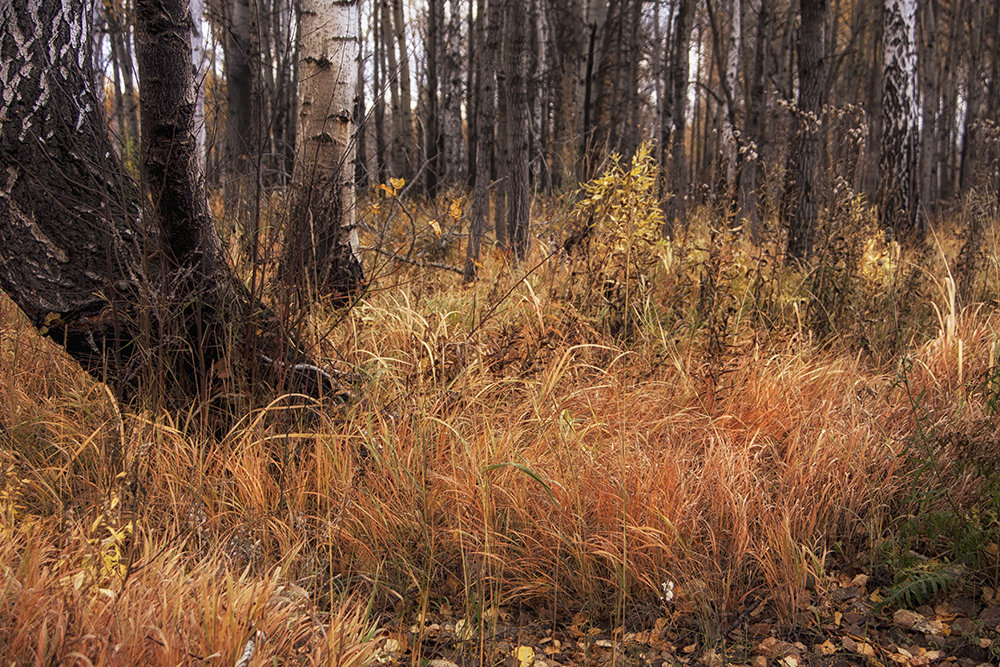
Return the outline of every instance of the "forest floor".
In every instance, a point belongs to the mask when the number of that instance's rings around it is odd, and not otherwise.
[[[473,286],[439,266],[461,264],[462,201],[444,201],[385,237],[409,263],[371,252],[372,288],[350,311],[317,309],[307,335],[351,387],[351,401],[306,406],[287,397],[249,412],[223,433],[198,428],[197,414],[166,413],[154,401],[125,408],[33,329],[6,299],[0,304],[0,657],[15,664],[236,664],[245,653],[249,664],[567,665],[572,664],[1000,664],[1000,348],[998,224],[982,225],[973,258],[961,250],[968,219],[960,212],[921,250],[904,251],[885,241],[861,206],[844,206],[837,238],[821,247],[809,268],[788,268],[773,240],[756,246],[703,210],[673,243],[654,239],[640,199],[622,197],[582,249],[567,253],[555,243],[581,215],[560,202],[536,203],[538,239],[520,267],[502,253],[486,252]],[[402,217],[389,193],[366,209],[370,228]]]

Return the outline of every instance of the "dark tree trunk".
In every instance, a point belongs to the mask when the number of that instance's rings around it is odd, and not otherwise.
[[[143,291],[142,244],[147,240],[136,226],[140,219],[140,198],[136,187],[113,152],[91,82],[87,24],[90,4],[79,0],[13,1],[0,4],[0,61],[4,62],[0,114],[0,151],[5,166],[0,176],[0,286],[40,332],[62,346],[91,374],[114,385],[120,396],[132,392],[138,375],[131,349],[140,338],[133,305]]]
[[[524,260],[529,247],[529,220],[530,198],[529,167],[530,154],[529,137],[530,119],[526,72],[527,26],[521,18],[526,15],[527,7],[524,0],[507,0],[506,22],[504,40],[504,86],[501,92],[507,100],[507,114],[509,119],[507,124],[506,145],[508,192],[506,212],[506,225],[511,248],[517,260]]]
[[[377,164],[377,182],[386,183],[389,177],[388,153],[385,126],[385,50],[386,46],[382,38],[380,14],[376,6],[372,8],[372,28],[374,46],[373,69],[374,111],[375,149],[375,157]]]
[[[441,167],[441,124],[439,100],[440,39],[443,28],[443,4],[445,0],[428,0],[427,9],[426,58],[427,78],[427,117],[425,131],[425,160],[427,164],[425,173],[426,195],[432,199],[436,197],[440,183]]]
[[[746,136],[748,151],[740,180],[740,192],[741,208],[749,222],[750,237],[756,243],[760,243],[762,236],[762,220],[759,189],[762,181],[762,146],[766,129],[766,109],[765,82],[767,58],[767,48],[770,37],[769,26],[773,16],[773,0],[761,0],[757,16],[756,36],[754,48],[754,58],[747,102]]]
[[[293,342],[282,338],[274,321],[253,301],[224,264],[211,225],[195,148],[193,71],[188,37],[189,21],[186,2],[141,0],[136,5],[143,112],[143,167],[149,183],[152,224],[143,219],[138,190],[113,152],[92,85],[88,47],[90,4],[82,0],[17,0],[0,6],[0,21],[11,28],[0,37],[0,59],[8,65],[1,86],[14,94],[0,97],[0,151],[7,163],[0,186],[0,285],[41,333],[61,345],[94,377],[110,384],[122,400],[134,399],[141,388],[155,382],[171,405],[187,406],[195,400],[205,407],[222,392],[232,392],[237,380],[268,380],[279,369],[303,370],[281,361],[297,353]],[[258,328],[266,332],[249,342]]]
[[[230,198],[236,197],[240,190],[242,178],[249,174],[253,155],[256,149],[253,118],[253,80],[250,9],[248,0],[225,0],[228,11],[224,45],[227,102],[226,106],[227,122],[226,142],[231,174],[228,191]]]
[[[801,22],[798,46],[799,99],[796,111],[796,133],[790,153],[789,167],[792,189],[790,200],[793,207],[789,221],[788,258],[806,260],[812,252],[819,200],[817,186],[820,157],[820,142],[825,86],[824,30],[826,18],[826,0],[801,0]]]
[[[486,46],[478,57],[479,69],[477,76],[478,85],[476,166],[470,228],[465,269],[465,280],[472,281],[476,276],[481,242],[486,230],[489,213],[492,152],[494,140],[494,120],[496,81],[496,67],[495,60],[498,49],[501,26],[496,25],[502,21],[501,0],[478,0],[479,28],[477,40]]]
[[[666,208],[663,234],[668,238],[674,235],[678,221],[684,219],[687,194],[688,168],[686,144],[690,41],[694,18],[695,0],[679,0],[670,49],[670,62],[669,79],[665,89],[670,97],[671,112],[669,116],[672,126],[661,129],[670,149],[670,190],[673,196],[669,199]]]
[[[581,71],[585,56],[584,45],[586,33],[580,0],[549,0],[547,12],[553,25],[555,52],[552,59],[557,63],[553,70],[555,106],[553,136],[554,151],[553,182],[555,187],[574,186],[577,172],[577,163],[580,157],[580,87]]]

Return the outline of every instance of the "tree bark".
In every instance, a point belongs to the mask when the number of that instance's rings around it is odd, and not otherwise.
[[[440,83],[439,79],[440,59],[440,40],[443,29],[443,4],[445,0],[427,0],[426,55],[427,97],[426,125],[424,138],[426,167],[425,177],[425,188],[427,196],[433,199],[437,194],[442,174],[441,161],[441,143],[442,137],[439,98]]]
[[[226,144],[229,155],[230,176],[226,193],[231,200],[239,196],[243,178],[250,172],[251,161],[257,145],[254,129],[253,114],[253,69],[251,65],[251,25],[249,0],[223,0],[228,10],[226,36],[224,47],[227,100]]]
[[[443,74],[444,96],[442,107],[444,161],[445,181],[450,185],[464,184],[465,176],[464,146],[461,107],[462,102],[461,31],[462,22],[460,0],[449,0],[449,17],[446,27],[446,43]]]
[[[476,170],[472,205],[470,213],[470,235],[468,241],[464,276],[466,281],[473,281],[476,276],[481,242],[486,230],[489,213],[492,152],[494,140],[494,121],[496,82],[496,58],[501,27],[497,23],[502,21],[501,0],[478,0],[477,8],[480,22],[479,43],[486,46],[479,55],[477,118]]]
[[[893,229],[898,239],[921,238],[924,232],[924,223],[919,211],[919,191],[917,185],[917,117],[919,110],[917,102],[916,0],[886,0],[883,33],[883,60],[882,137],[880,155],[879,209],[880,224],[887,229]]]
[[[529,175],[530,148],[529,143],[529,130],[530,118],[526,75],[527,25],[519,17],[524,17],[528,8],[523,0],[506,0],[504,43],[503,49],[504,71],[500,93],[506,100],[508,120],[506,124],[506,178],[507,182],[506,227],[511,249],[517,262],[525,258],[530,244],[529,231],[530,192]]]
[[[670,96],[671,112],[668,116],[672,127],[665,127],[662,131],[670,148],[670,189],[672,195],[666,206],[663,235],[668,238],[674,235],[678,223],[685,215],[688,179],[687,149],[686,145],[690,42],[694,19],[695,0],[678,0],[678,7],[672,37],[670,60],[669,81],[665,88]]]
[[[0,176],[0,286],[40,332],[62,346],[91,374],[114,385],[120,396],[135,385],[139,372],[129,348],[138,339],[133,304],[142,292],[142,235],[136,225],[140,220],[139,191],[113,152],[93,88],[87,44],[91,3],[80,0],[15,0],[0,4],[0,23],[6,27],[0,35],[0,151],[5,166]]]
[[[820,141],[826,80],[825,71],[824,37],[826,0],[801,0],[801,23],[798,44],[799,99],[796,111],[796,133],[790,153],[789,170],[792,181],[791,205],[795,208],[791,213],[788,243],[788,258],[798,260],[808,259],[812,252],[818,209],[817,183],[820,159]]]
[[[364,273],[360,259],[355,221],[355,200],[352,167],[354,158],[352,111],[357,81],[357,61],[359,50],[356,15],[360,0],[345,0],[333,4],[319,0],[302,0],[300,7],[299,48],[299,119],[293,180],[293,202],[280,273],[285,281],[297,288],[300,303],[309,303],[314,296],[331,297],[341,305],[357,295],[364,285]]]
[[[207,71],[207,62],[204,44],[203,25],[203,0],[190,0],[190,15],[191,19],[190,40],[193,68],[196,99],[194,117],[194,128],[196,139],[196,151],[200,166],[200,172],[204,173],[206,143],[205,106],[204,84]]]
[[[113,151],[93,88],[88,49],[90,6],[88,0],[15,0],[0,6],[0,21],[9,28],[0,39],[0,82],[4,86],[0,107],[0,152],[9,160],[0,181],[0,285],[41,333],[64,347],[92,376],[109,384],[123,401],[138,397],[142,388],[160,387],[168,405],[188,406],[195,400],[205,409],[219,395],[232,393],[240,376],[240,392],[273,377],[277,368],[300,372],[307,366],[282,363],[297,354],[294,341],[282,337],[272,317],[256,303],[224,264],[208,213],[194,133],[194,89],[188,5],[180,0],[136,2],[136,21],[143,110],[143,162],[152,208],[144,217],[137,188]]]
[[[747,150],[746,163],[743,168],[740,180],[740,206],[749,223],[750,236],[754,243],[759,243],[763,237],[762,218],[760,207],[761,195],[759,191],[762,179],[762,156],[767,117],[766,109],[765,78],[767,74],[767,46],[770,36],[769,25],[773,17],[773,0],[761,0],[757,16],[756,36],[754,48],[754,59],[747,102],[746,139]]]

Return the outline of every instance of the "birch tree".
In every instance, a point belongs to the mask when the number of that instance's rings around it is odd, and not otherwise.
[[[879,211],[880,223],[884,228],[894,230],[899,239],[923,233],[923,222],[919,212],[919,190],[917,186],[918,122],[916,28],[917,0],[884,0],[883,57],[882,137],[880,150]]]
[[[314,295],[329,296],[343,302],[360,289],[364,281],[355,225],[355,199],[352,167],[354,156],[352,112],[357,81],[359,49],[356,13],[359,9],[359,0],[324,2],[320,0],[303,0],[300,5],[298,103],[299,114],[296,138],[296,157],[293,174],[293,200],[283,255],[281,274],[286,282],[296,286],[303,302]]]

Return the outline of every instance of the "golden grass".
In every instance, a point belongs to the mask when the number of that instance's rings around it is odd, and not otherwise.
[[[0,503],[0,653],[18,662],[118,664],[180,663],[214,656],[231,665],[258,630],[267,635],[252,664],[294,659],[331,664],[362,664],[371,659],[377,612],[389,612],[382,622],[400,622],[444,599],[483,631],[491,608],[521,602],[560,616],[582,610],[628,623],[630,613],[656,605],[663,582],[671,581],[709,622],[720,623],[756,595],[787,617],[799,609],[807,582],[822,582],[829,559],[856,565],[912,509],[912,435],[921,428],[998,429],[969,379],[983,376],[997,353],[997,317],[985,308],[964,309],[940,300],[941,328],[907,348],[911,365],[901,385],[899,365],[878,365],[848,343],[813,344],[792,315],[763,336],[749,316],[726,334],[724,352],[713,351],[687,309],[672,321],[653,315],[672,309],[668,288],[639,291],[644,319],[624,337],[605,328],[607,304],[573,297],[573,267],[546,267],[527,278],[489,258],[482,281],[471,288],[415,271],[390,274],[320,345],[366,376],[360,404],[307,417],[280,402],[245,417],[221,442],[185,433],[169,415],[119,413],[104,389],[84,377],[59,351],[36,336],[6,301],[0,302],[0,463],[5,477]],[[956,503],[975,497],[976,480],[956,474],[947,480]],[[957,454],[943,446],[929,453],[945,469]]]

